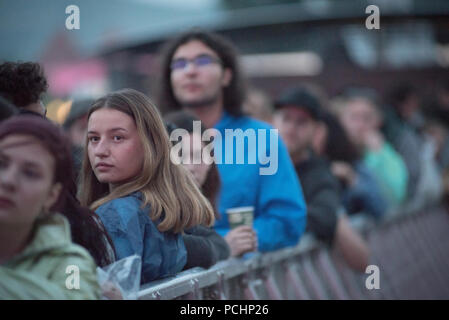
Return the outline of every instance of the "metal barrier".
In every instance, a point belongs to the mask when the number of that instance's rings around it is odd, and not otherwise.
[[[449,214],[443,209],[437,208],[414,214],[396,215],[378,224],[362,215],[351,218],[351,223],[367,240],[371,253],[370,264],[378,266],[380,273],[380,289],[367,289],[365,283],[369,274],[352,271],[337,253],[315,239],[309,234],[304,235],[297,246],[263,254],[257,253],[246,259],[233,258],[220,262],[208,269],[194,268],[180,273],[174,277],[153,282],[143,285],[139,293],[139,299],[199,299],[203,300],[214,299],[256,300],[261,299],[386,299],[449,299]]]

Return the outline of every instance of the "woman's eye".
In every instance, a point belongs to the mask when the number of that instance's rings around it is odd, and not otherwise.
[[[24,175],[29,178],[36,179],[34,178],[39,178],[40,176],[41,175],[37,172],[33,170],[24,170]]]
[[[118,141],[123,140],[123,137],[121,136],[115,136],[113,137],[114,141]]]
[[[91,142],[96,142],[100,139],[98,137],[94,136],[90,136],[89,138],[88,136],[88,141]]]

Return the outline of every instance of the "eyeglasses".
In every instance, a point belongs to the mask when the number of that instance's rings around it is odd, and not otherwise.
[[[173,60],[170,67],[172,71],[185,69],[189,63],[193,63],[196,67],[201,67],[209,65],[214,63],[221,64],[221,60],[217,58],[213,57],[209,55],[204,54],[196,57],[192,59],[181,58]]]

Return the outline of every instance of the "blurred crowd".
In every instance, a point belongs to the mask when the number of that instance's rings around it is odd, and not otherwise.
[[[425,95],[411,83],[397,83],[383,96],[370,87],[354,86],[343,88],[338,95],[331,97],[316,83],[294,83],[274,98],[259,88],[246,88],[233,44],[219,35],[194,29],[168,41],[161,50],[160,87],[156,95],[151,97],[132,89],[123,89],[90,99],[73,101],[62,126],[47,119],[42,97],[48,86],[43,68],[36,62],[3,62],[0,66],[0,246],[0,298],[58,299],[113,297],[110,288],[99,288],[95,267],[105,267],[119,260],[136,254],[142,258],[141,283],[162,279],[193,267],[209,268],[219,261],[230,258],[245,259],[259,252],[267,252],[297,245],[305,231],[344,256],[349,268],[363,272],[369,263],[370,253],[365,239],[351,226],[350,216],[363,215],[378,223],[399,213],[414,212],[449,203],[449,82],[440,84],[431,95]],[[278,169],[274,175],[261,175],[259,169],[266,164],[258,159],[256,163],[210,163],[200,156],[207,146],[203,138],[209,127],[224,135],[230,129],[263,131],[278,130],[276,141]],[[170,138],[177,129],[183,129],[182,143],[188,143],[189,157],[199,153],[200,163],[175,164],[169,155],[176,142]],[[226,211],[251,206],[254,216],[253,224],[230,227]],[[66,267],[74,264],[80,268],[80,290],[68,290],[66,284]],[[244,144],[247,159],[261,150],[260,144],[274,145],[258,136],[256,145]],[[236,151],[217,145],[216,136],[211,138],[219,152],[235,157]],[[201,121],[201,135],[194,130],[194,121]]]

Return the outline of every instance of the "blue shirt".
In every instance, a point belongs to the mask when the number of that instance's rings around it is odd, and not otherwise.
[[[218,204],[218,209],[222,218],[216,221],[215,228],[220,235],[225,236],[229,230],[229,225],[226,214],[226,209],[235,207],[254,206],[255,210],[254,228],[258,237],[260,252],[269,251],[296,245],[305,229],[306,219],[306,206],[300,184],[286,148],[279,136],[272,131],[270,136],[271,125],[244,116],[234,117],[225,112],[215,127],[222,135],[221,155],[216,143],[214,144],[216,161],[222,159],[221,164],[217,161],[217,165],[222,183]],[[253,129],[256,138],[249,143],[249,139],[244,144],[244,164],[237,164],[236,138],[226,138],[226,129],[243,129],[241,130]],[[277,166],[272,164],[260,157],[259,153],[265,153],[270,156],[275,155],[277,150]],[[232,157],[226,151],[226,146],[231,144],[234,139]],[[267,169],[270,165],[273,169],[266,171],[273,174],[262,174],[263,168]],[[226,157],[234,159],[231,164],[226,164]],[[266,143],[263,143],[263,136],[257,133],[265,133]],[[256,159],[255,165],[250,162],[251,157]],[[276,142],[270,148],[270,143]],[[274,146],[275,150],[270,149]]]
[[[125,197],[115,199],[102,205],[96,210],[114,244],[116,252],[117,259],[121,259],[136,254],[142,257],[142,264],[141,283],[145,283],[157,279],[174,275],[182,270],[186,262],[187,256],[186,249],[181,234],[175,234],[171,232],[160,232],[157,228],[156,224],[149,218],[150,210],[149,206],[141,209],[142,199],[142,194],[139,192],[135,192]]]

